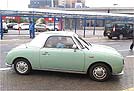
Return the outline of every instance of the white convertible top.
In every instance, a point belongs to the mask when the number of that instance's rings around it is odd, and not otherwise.
[[[76,34],[74,32],[66,31],[47,31],[49,32],[45,32],[41,33],[34,38],[29,44],[29,46],[38,47],[40,48],[44,46],[45,42],[49,36],[73,36]]]
[[[49,32],[44,32],[38,35],[44,35],[51,36],[55,36],[58,35],[56,36],[60,35],[63,36],[61,35],[66,36],[71,36],[75,35],[75,33],[70,31],[47,31]]]

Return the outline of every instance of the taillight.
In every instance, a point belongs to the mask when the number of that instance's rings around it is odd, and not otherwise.
[[[113,31],[116,31],[115,27],[113,27]]]

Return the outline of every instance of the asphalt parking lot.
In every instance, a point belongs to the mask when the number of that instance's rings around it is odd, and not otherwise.
[[[30,41],[29,36],[25,35],[5,35],[3,40],[0,40],[0,47],[1,51],[0,60],[0,91],[8,91],[6,90],[13,91],[34,91],[53,90],[87,90],[94,91],[92,90],[99,91],[119,91],[131,89],[131,91],[133,91],[134,85],[134,61],[134,51],[130,51],[129,48],[129,46],[131,42],[131,40],[109,40],[100,35],[98,35],[84,38],[88,41],[88,42],[97,44],[101,44],[110,46],[115,48],[124,56],[125,60],[124,71],[124,75],[120,76],[112,76],[112,78],[105,82],[97,82],[90,79],[85,75],[79,74],[63,73],[59,72],[41,71],[31,71],[33,72],[29,75],[24,76],[16,74],[13,69],[6,68],[4,60],[6,56],[7,52],[8,52],[13,48],[21,44],[26,43]]]

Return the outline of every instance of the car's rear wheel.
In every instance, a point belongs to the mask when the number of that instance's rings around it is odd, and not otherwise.
[[[58,31],[57,27],[56,29],[55,27],[54,31]]]
[[[88,72],[88,76],[89,75],[91,79],[98,81],[106,81],[109,77],[110,79],[111,73],[110,68],[105,64],[101,63],[97,63],[93,65],[92,65],[89,70]]]
[[[35,32],[39,32],[38,31],[35,27]]]
[[[112,39],[112,37],[110,36],[108,36],[108,39]]]
[[[46,31],[50,31],[50,29],[46,28]]]
[[[18,30],[22,30],[21,26],[20,28],[19,26]]]
[[[14,68],[17,73],[23,75],[30,73],[31,69],[32,69],[31,66],[31,65],[26,59],[20,58],[21,59],[17,59],[14,63]]]

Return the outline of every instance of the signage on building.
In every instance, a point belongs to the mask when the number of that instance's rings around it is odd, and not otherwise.
[[[48,22],[54,22],[54,18],[45,18],[45,21]],[[59,21],[59,17],[58,19],[57,17],[55,21]]]
[[[18,16],[2,16],[2,19],[5,20],[9,19],[16,20],[20,20],[20,17]]]

